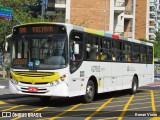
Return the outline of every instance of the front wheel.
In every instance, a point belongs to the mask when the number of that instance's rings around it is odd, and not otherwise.
[[[136,94],[137,93],[138,85],[138,81],[136,77],[134,75],[132,82],[132,86],[130,92],[132,94]]]
[[[94,98],[95,94],[95,86],[92,80],[89,80],[86,88],[86,94],[82,96],[82,98],[83,102],[88,103],[92,102]]]

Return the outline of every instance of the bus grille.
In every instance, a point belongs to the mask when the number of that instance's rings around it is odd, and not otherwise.
[[[48,82],[43,82],[39,83],[38,82],[34,83],[34,85],[44,85],[50,83]],[[27,84],[32,84],[31,82],[21,82],[20,80],[20,83]]]
[[[20,72],[13,72],[16,74],[21,76],[30,77],[42,77],[51,76],[55,74],[52,72],[29,72],[31,71],[27,72],[22,72],[18,71]]]
[[[21,91],[25,93],[34,93],[38,94],[36,93],[42,94],[43,93],[47,93],[49,91],[45,88],[38,88],[38,91],[36,92],[30,92],[28,91],[28,87],[21,87]]]

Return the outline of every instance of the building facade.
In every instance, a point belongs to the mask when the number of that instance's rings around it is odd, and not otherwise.
[[[157,30],[160,31],[160,0],[157,0]]]
[[[74,0],[55,0],[55,10],[53,14],[61,13],[63,14],[62,18],[64,18],[64,22],[66,22],[94,29],[102,30],[130,38],[136,39],[140,39],[155,40],[156,38],[156,26],[157,18],[159,17],[156,17],[157,11],[157,0],[78,0],[80,1]],[[57,22],[61,22],[58,17],[54,20]],[[48,0],[48,6],[50,3],[51,0]],[[46,12],[51,12],[52,14],[51,10]],[[160,10],[159,12],[158,10],[159,14],[160,16]]]

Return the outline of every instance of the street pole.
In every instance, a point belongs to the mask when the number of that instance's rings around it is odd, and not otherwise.
[[[21,23],[13,14],[12,16],[20,25]]]
[[[41,7],[42,5],[41,10],[41,21],[44,21],[44,16],[46,5],[46,0],[42,0]]]

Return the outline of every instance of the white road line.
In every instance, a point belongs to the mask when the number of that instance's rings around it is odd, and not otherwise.
[[[0,84],[0,89],[3,89],[7,86],[1,86]]]

